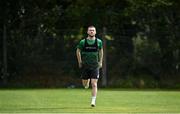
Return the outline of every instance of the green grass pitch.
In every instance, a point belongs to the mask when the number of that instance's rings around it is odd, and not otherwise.
[[[99,89],[97,99],[96,107],[90,107],[91,89],[0,89],[0,113],[94,113],[98,114],[111,113],[180,113],[180,91],[154,90],[135,90],[113,89]]]

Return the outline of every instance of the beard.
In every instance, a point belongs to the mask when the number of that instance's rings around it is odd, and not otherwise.
[[[96,35],[90,35],[89,33],[89,37],[94,37]]]

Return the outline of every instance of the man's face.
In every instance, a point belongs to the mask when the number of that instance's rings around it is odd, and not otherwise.
[[[96,29],[93,27],[89,27],[87,32],[90,37],[94,37],[96,33]]]

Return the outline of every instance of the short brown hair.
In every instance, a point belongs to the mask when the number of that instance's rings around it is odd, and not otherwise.
[[[95,26],[91,25],[89,26],[87,27],[89,28],[97,28]]]

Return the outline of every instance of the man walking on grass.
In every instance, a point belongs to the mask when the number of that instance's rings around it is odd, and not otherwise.
[[[102,66],[103,56],[103,50],[102,41],[99,39],[95,37],[96,33],[96,28],[93,26],[89,26],[87,31],[88,37],[84,39],[81,40],[77,46],[76,54],[79,66],[82,72],[81,76],[82,80],[82,83],[85,89],[89,88],[89,83],[91,82],[92,89],[92,93],[91,106],[94,107],[95,107],[97,91],[97,84],[99,77],[99,70]]]

